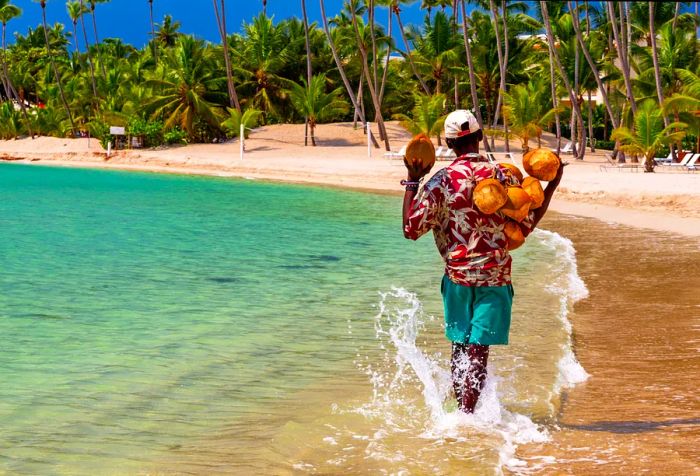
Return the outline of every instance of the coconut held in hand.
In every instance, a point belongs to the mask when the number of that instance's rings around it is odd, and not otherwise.
[[[511,251],[518,248],[524,244],[525,238],[519,225],[512,221],[508,220],[505,224],[504,229],[504,233],[507,239],[507,249]]]
[[[496,213],[499,209],[505,205],[508,200],[508,196],[505,188],[497,179],[484,179],[477,184],[473,192],[473,202],[482,213],[487,214],[491,214]]]
[[[527,216],[529,212],[531,203],[531,199],[527,192],[522,187],[507,187],[507,196],[508,198],[506,204],[498,211],[502,214],[518,222],[522,222]]]
[[[429,137],[422,133],[417,135],[411,140],[407,146],[404,158],[404,162],[408,170],[411,177],[416,178],[422,177],[430,171],[435,163],[436,159],[435,149]]]
[[[530,210],[534,210],[542,206],[545,197],[543,189],[541,183],[536,178],[532,177],[526,177],[522,182],[522,187],[530,197],[531,201]]]
[[[559,157],[553,152],[547,149],[542,148],[538,149],[535,149],[527,153],[523,158],[523,165],[527,173],[538,180],[549,181],[553,180],[556,176],[560,163]]]

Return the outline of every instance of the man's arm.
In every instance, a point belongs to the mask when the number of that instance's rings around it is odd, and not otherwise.
[[[403,206],[403,233],[405,238],[410,238],[407,229],[408,222],[413,200],[417,194],[416,190],[409,189],[407,188],[404,195]]]
[[[561,162],[554,180],[550,181],[544,191],[545,197],[542,206],[533,211],[534,215],[532,230],[536,227],[547,211],[549,205],[554,193],[558,186],[562,178],[564,167],[569,163]]]

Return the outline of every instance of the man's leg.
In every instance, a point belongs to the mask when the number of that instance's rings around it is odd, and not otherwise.
[[[487,363],[489,351],[489,346],[485,345],[453,343],[452,352],[452,378],[455,394],[460,410],[466,413],[473,413],[487,376]]]

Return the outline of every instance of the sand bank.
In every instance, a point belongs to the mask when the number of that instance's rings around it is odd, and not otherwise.
[[[108,160],[105,152],[96,140],[44,138],[0,141],[0,159],[43,164],[111,168],[146,171],[237,177],[335,186],[391,193],[402,193],[398,182],[405,176],[405,170],[400,160],[385,159],[383,149],[372,149],[372,156],[368,157],[365,135],[351,123],[317,126],[318,147],[304,147],[304,125],[287,125],[269,126],[257,129],[246,142],[245,156],[241,161],[238,140],[222,144],[202,144],[158,149],[116,151]],[[585,161],[571,161],[551,208],[564,213],[597,218],[604,221],[700,237],[700,173],[661,170],[654,174],[625,171],[604,171],[599,167],[607,162],[601,152],[588,155]],[[408,141],[409,135],[394,122],[388,125],[391,148],[398,149]],[[546,137],[545,144],[554,146],[553,137]],[[511,151],[520,151],[519,143],[512,143]],[[497,151],[503,151],[504,143],[497,142]],[[515,160],[520,164],[521,154],[515,153]],[[438,166],[450,162],[438,162]]]

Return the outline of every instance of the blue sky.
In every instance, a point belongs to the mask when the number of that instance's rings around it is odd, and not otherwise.
[[[141,48],[147,41],[150,30],[148,0],[111,0],[110,4],[98,4],[96,11],[100,38],[119,37],[128,43]],[[154,0],[154,16],[157,23],[161,22],[164,15],[169,14],[176,20],[181,22],[181,32],[194,34],[199,37],[216,42],[220,41],[216,29],[212,0]],[[258,0],[228,0],[227,5],[227,26],[230,32],[238,32],[243,22],[250,22],[252,18],[262,11],[262,2]],[[41,9],[39,4],[29,0],[12,0],[14,4],[23,9],[23,16],[8,23],[8,41],[13,42],[14,32],[26,33],[29,26],[33,28],[41,23]],[[275,16],[276,20],[296,16],[301,18],[301,4],[299,0],[268,0],[267,13]],[[47,21],[51,24],[58,22],[65,23],[67,31],[72,31],[72,26],[66,11],[65,0],[49,0],[47,4]],[[402,15],[405,24],[412,23],[422,24],[424,14],[419,10],[420,1],[404,8]],[[307,9],[311,21],[321,22],[319,0],[307,0]],[[341,10],[342,0],[325,0],[326,12],[330,18]],[[382,23],[386,23],[386,9],[380,8],[378,12],[379,19]],[[93,31],[90,23],[89,32]],[[89,40],[93,41],[92,33]]]

